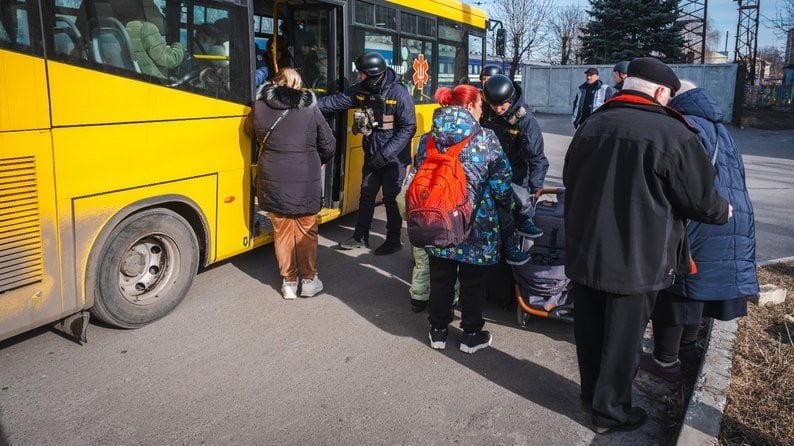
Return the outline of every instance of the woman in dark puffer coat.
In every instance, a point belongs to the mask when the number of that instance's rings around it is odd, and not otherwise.
[[[730,320],[747,314],[747,298],[758,293],[759,288],[755,270],[755,238],[754,215],[746,185],[743,161],[735,142],[722,122],[723,115],[714,99],[705,90],[683,80],[682,85],[670,106],[684,115],[689,123],[699,131],[699,137],[716,170],[715,186],[720,195],[734,207],[733,216],[726,225],[710,225],[690,221],[687,226],[688,241],[697,272],[680,278],[667,290],[659,294],[652,316],[655,348],[653,355],[644,356],[641,367],[666,379],[675,380],[680,374],[679,352],[684,359],[697,359],[695,345],[701,317]]]
[[[316,99],[311,91],[300,91],[302,81],[299,74],[294,69],[284,68],[275,77],[273,83],[262,85],[250,115],[259,145],[273,126],[273,129],[262,148],[257,164],[257,196],[260,207],[267,211],[274,228],[274,247],[283,281],[281,291],[285,299],[295,298],[298,294],[298,273],[302,276],[300,293],[301,297],[311,297],[320,292],[323,286],[317,273],[317,244],[318,228],[317,215],[321,209],[321,165],[333,158],[336,142],[331,130],[316,104]]]

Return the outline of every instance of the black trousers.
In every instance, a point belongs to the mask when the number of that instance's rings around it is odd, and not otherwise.
[[[387,242],[400,243],[402,220],[396,202],[396,197],[399,193],[406,170],[406,165],[390,165],[378,170],[371,169],[365,162],[362,172],[362,180],[358,214],[354,237],[359,240],[368,238],[374,212],[375,200],[378,193],[382,187],[383,195],[383,202],[386,210],[387,222]]]
[[[461,320],[461,329],[468,333],[480,331],[485,323],[482,317],[486,291],[485,284],[485,275],[490,267],[486,266],[473,265],[439,257],[430,256],[430,296],[428,309],[430,325],[435,329],[446,329],[453,319],[451,312],[454,298],[454,289],[456,280],[460,280],[459,301],[462,315]]]
[[[654,349],[654,355],[657,360],[666,363],[671,363],[677,361],[679,354],[680,346],[685,345],[690,345],[696,342],[700,326],[699,324],[687,325],[668,325],[654,321],[653,324]]]
[[[575,321],[574,330],[581,381],[581,398],[592,403],[594,425],[610,427],[626,423],[632,403],[632,384],[639,364],[643,335],[656,299],[657,291],[633,295],[621,295],[604,292],[575,283],[572,290],[575,307]]]

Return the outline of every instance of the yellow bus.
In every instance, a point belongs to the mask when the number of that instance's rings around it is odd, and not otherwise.
[[[362,51],[379,51],[405,80],[417,103],[418,136],[429,129],[434,89],[466,78],[483,62],[487,18],[481,10],[453,0],[226,0],[1,0],[0,5],[0,340],[51,322],[84,339],[88,314],[117,327],[136,328],[166,315],[184,298],[199,268],[272,242],[272,232],[256,208],[251,176],[254,146],[244,127],[255,92],[255,71],[258,65],[290,64],[305,74],[307,85],[319,94],[336,93],[354,79],[352,61]],[[325,168],[324,207],[318,218],[323,222],[357,210],[363,158],[360,136],[350,134],[351,113],[328,118],[338,137],[337,155]]]

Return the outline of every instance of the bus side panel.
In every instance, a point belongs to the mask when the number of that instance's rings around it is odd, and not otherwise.
[[[0,229],[0,340],[56,320],[68,314],[64,312],[61,288],[60,255],[60,243],[56,227],[56,210],[50,130],[32,130],[17,132],[0,132]]]
[[[128,122],[159,121],[192,118],[210,118],[224,116],[246,116],[249,109],[243,105],[186,92],[149,83],[56,62],[48,61],[49,77],[51,92],[53,126],[63,126]]]
[[[110,231],[114,229],[107,225],[119,210],[134,204],[166,196],[184,196],[197,204],[208,225],[210,240],[215,240],[217,232],[217,175],[211,174],[201,177],[176,181],[86,197],[60,200],[60,208],[66,210],[61,216],[62,227],[73,227],[74,231],[70,241],[74,246],[74,265],[70,265],[70,270],[75,278],[79,292],[74,296],[74,300],[67,299],[67,305],[77,308],[88,308],[93,305],[93,296],[86,296],[86,277],[88,273],[89,259],[92,248],[98,242],[103,230]],[[102,247],[98,246],[94,252],[98,253]],[[209,249],[214,252],[214,243]]]
[[[8,51],[0,50],[0,132],[7,131],[49,128],[50,124],[49,109],[45,65],[42,59]],[[0,146],[0,156],[4,156],[4,146]]]

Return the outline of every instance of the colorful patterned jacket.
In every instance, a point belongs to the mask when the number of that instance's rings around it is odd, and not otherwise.
[[[513,206],[510,165],[495,134],[489,129],[483,129],[470,113],[464,107],[448,106],[437,109],[434,114],[431,132],[421,137],[416,155],[415,168],[420,167],[426,156],[426,142],[428,137],[433,137],[440,152],[445,152],[448,148],[471,134],[476,133],[458,156],[466,173],[469,198],[473,204],[474,216],[471,232],[465,242],[451,249],[428,248],[427,252],[433,256],[446,258],[469,264],[482,265],[493,265],[500,261],[501,237],[496,208],[497,203],[509,209]]]

